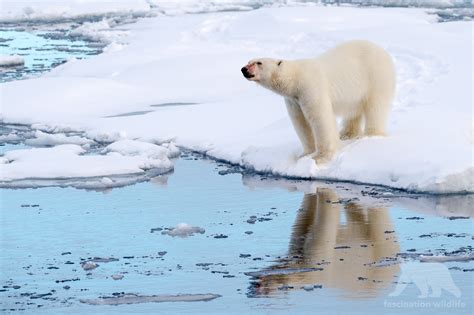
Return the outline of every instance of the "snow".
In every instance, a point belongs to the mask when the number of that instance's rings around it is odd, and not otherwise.
[[[113,45],[105,54],[64,64],[39,78],[1,84],[3,121],[8,123],[41,124],[52,129],[59,126],[85,132],[85,137],[100,143],[135,140],[157,144],[172,141],[177,145],[204,153],[212,157],[240,165],[253,171],[289,177],[332,179],[373,184],[419,192],[440,193],[474,192],[472,152],[472,22],[435,23],[435,17],[420,9],[338,7],[310,5],[290,7],[272,7],[249,11],[151,17],[121,28],[124,36],[97,38]],[[289,120],[282,98],[248,82],[240,74],[240,68],[251,58],[265,56],[291,59],[314,56],[343,41],[358,38],[368,39],[384,47],[394,58],[397,70],[397,95],[390,118],[388,136],[384,138],[365,138],[345,142],[337,156],[328,165],[317,165],[309,157],[298,159],[301,147]],[[151,150],[140,148],[143,155],[135,155],[133,145],[120,143],[120,148],[99,158],[108,159],[107,168],[114,168],[115,159],[127,164],[123,171],[144,171],[138,166],[146,166]],[[49,170],[57,176],[83,176],[79,167],[69,171],[65,165],[60,171]],[[75,151],[59,145],[59,152],[78,160],[85,158]],[[26,177],[31,168],[25,168],[22,173]]]
[[[7,67],[20,66],[24,65],[24,58],[20,56],[1,56],[0,54],[0,67]]]

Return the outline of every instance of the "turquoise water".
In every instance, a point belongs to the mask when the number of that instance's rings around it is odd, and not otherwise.
[[[0,82],[10,81],[38,75],[49,70],[53,67],[66,61],[71,58],[82,59],[100,53],[102,44],[98,47],[88,42],[67,37],[63,33],[54,31],[33,31],[31,32],[5,29],[0,29],[0,55],[17,55],[22,57],[26,60],[24,67],[4,68],[0,68]]]

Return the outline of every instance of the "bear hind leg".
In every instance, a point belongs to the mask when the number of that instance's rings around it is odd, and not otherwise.
[[[373,97],[367,100],[364,107],[365,129],[364,133],[368,136],[384,136],[386,133],[386,124],[391,105],[392,97],[380,97]]]

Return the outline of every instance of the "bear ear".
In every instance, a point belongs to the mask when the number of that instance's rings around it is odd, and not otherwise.
[[[280,60],[277,65],[280,66],[282,64],[282,60]]]

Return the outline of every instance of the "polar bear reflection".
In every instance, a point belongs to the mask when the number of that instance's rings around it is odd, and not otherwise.
[[[305,194],[293,228],[289,247],[288,258],[282,260],[276,265],[264,270],[257,276],[249,291],[250,296],[266,295],[278,292],[278,288],[293,289],[300,289],[304,286],[319,284],[326,288],[342,289],[351,294],[359,296],[373,296],[382,289],[391,285],[393,279],[399,269],[398,264],[379,264],[385,260],[394,258],[399,251],[399,246],[391,225],[388,210],[382,207],[364,208],[355,202],[341,203],[335,192],[326,188],[318,188],[315,194]],[[317,268],[322,267],[322,271],[308,271],[308,268]],[[345,216],[345,222],[341,222],[343,212]]]

